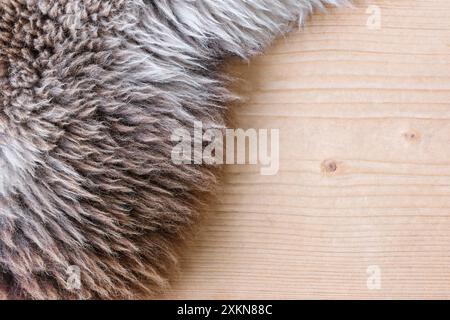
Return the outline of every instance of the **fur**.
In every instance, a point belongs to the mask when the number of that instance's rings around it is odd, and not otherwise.
[[[170,140],[171,133],[178,127],[191,127],[194,121],[202,121],[205,127],[225,127],[226,104],[232,99],[218,67],[228,55],[247,58],[261,51],[278,35],[289,30],[292,24],[302,20],[315,8],[328,4],[342,4],[341,0],[21,0],[0,0],[0,297],[27,299],[68,299],[87,298],[110,299],[135,298],[152,295],[166,286],[168,274],[177,261],[177,246],[198,219],[199,207],[215,187],[217,167],[211,166],[178,166],[169,161],[173,144]],[[66,285],[68,268],[73,265],[80,267],[82,284],[78,290],[69,290]]]

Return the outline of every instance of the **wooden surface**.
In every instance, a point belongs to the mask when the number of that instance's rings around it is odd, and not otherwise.
[[[355,9],[330,10],[329,15],[315,14],[305,29],[278,41],[265,55],[235,68],[247,81],[248,102],[237,109],[238,128],[280,128],[281,169],[277,176],[261,176],[254,166],[229,166],[217,206],[211,208],[211,215],[182,261],[182,271],[167,298],[197,299],[288,298],[450,298],[450,0],[376,0],[358,1]],[[367,25],[369,4],[381,9],[381,29],[375,30]],[[378,268],[381,278],[381,289],[368,288],[368,268]]]

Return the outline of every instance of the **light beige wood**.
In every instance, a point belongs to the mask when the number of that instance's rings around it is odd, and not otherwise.
[[[211,208],[211,215],[181,262],[182,271],[166,298],[194,299],[289,298],[450,298],[450,0],[374,0],[356,2],[356,9],[331,9],[328,15],[316,14],[304,29],[278,41],[265,55],[233,68],[246,79],[249,101],[237,109],[238,128],[280,128],[281,169],[277,176],[261,176],[255,166],[229,166],[217,206]],[[367,24],[370,14],[365,11],[371,4],[381,8],[381,29],[373,30]],[[381,273],[381,289],[371,291],[367,285],[369,266],[377,266]]]

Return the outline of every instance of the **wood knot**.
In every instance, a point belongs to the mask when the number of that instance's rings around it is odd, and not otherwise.
[[[326,160],[322,162],[321,167],[321,171],[324,173],[328,174],[332,174],[336,172],[338,168],[338,165],[336,161],[332,160]]]
[[[419,141],[421,137],[419,133],[413,130],[406,132],[403,135],[404,139],[410,142],[417,142]]]

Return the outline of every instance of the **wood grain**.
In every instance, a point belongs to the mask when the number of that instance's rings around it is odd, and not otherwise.
[[[280,173],[275,176],[262,176],[254,166],[228,166],[218,205],[211,208],[211,214],[181,264],[182,271],[166,298],[192,299],[365,298],[450,298],[450,2],[446,0],[376,0],[357,1],[355,9],[332,9],[326,14],[315,14],[304,29],[279,40],[266,54],[246,64],[234,65],[232,69],[245,79],[248,101],[236,109],[239,128],[280,128]],[[381,9],[381,28],[375,31],[367,26],[369,15],[366,10],[372,4]],[[373,291],[367,285],[369,266],[377,266],[381,272],[381,288]]]

